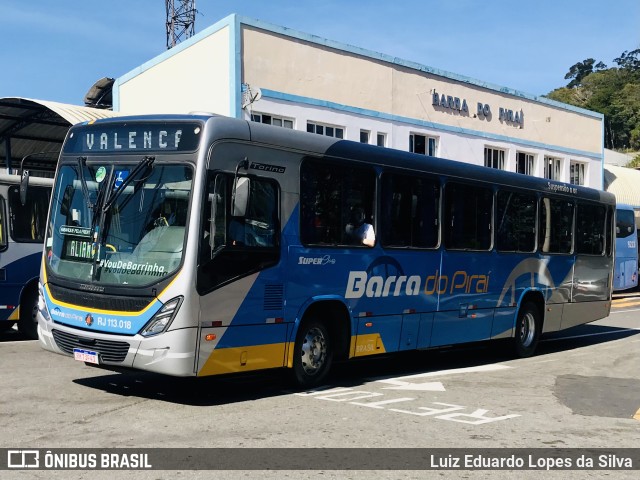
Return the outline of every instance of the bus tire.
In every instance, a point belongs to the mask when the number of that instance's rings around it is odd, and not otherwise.
[[[23,296],[20,306],[20,318],[18,322],[18,330],[26,337],[33,340],[38,340],[37,323],[38,301],[38,296],[36,288],[30,288]]]
[[[309,320],[302,323],[297,334],[294,348],[293,367],[293,371],[294,379],[298,385],[304,388],[310,388],[318,385],[324,380],[330,369],[333,358],[333,346],[327,329],[322,322],[315,320]]]
[[[526,302],[520,309],[515,328],[515,334],[513,340],[514,351],[517,357],[524,358],[532,356],[534,353],[540,338],[542,321],[541,323],[540,311],[536,304],[532,302]]]

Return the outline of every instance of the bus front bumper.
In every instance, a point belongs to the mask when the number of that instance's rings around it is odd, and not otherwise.
[[[129,368],[176,376],[195,376],[195,354],[197,342],[197,327],[172,330],[150,337],[117,335],[76,329],[51,321],[47,321],[38,311],[38,331],[40,344],[46,350],[74,358],[74,348],[98,355],[84,357],[98,360],[96,366]]]

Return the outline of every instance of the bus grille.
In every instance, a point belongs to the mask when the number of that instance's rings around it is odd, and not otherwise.
[[[129,350],[129,344],[126,342],[86,338],[53,329],[52,333],[57,346],[66,353],[73,355],[73,348],[80,348],[98,352],[102,360],[110,362],[123,362]]]
[[[113,310],[129,312],[136,312],[142,310],[150,304],[154,299],[154,297],[131,297],[113,296],[106,294],[100,294],[73,290],[49,283],[48,287],[54,299],[67,303],[88,308],[107,310]]]

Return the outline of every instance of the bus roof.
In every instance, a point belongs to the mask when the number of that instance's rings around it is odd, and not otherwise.
[[[609,192],[547,179],[467,163],[460,161],[439,158],[324,136],[305,132],[207,113],[193,113],[195,114],[145,115],[116,117],[87,122],[74,126],[72,130],[91,124],[100,125],[123,122],[141,123],[150,122],[196,121],[206,123],[208,128],[213,130],[214,139],[244,140],[296,150],[306,154],[337,158],[347,158],[366,163],[415,171],[419,171],[456,178],[462,180],[472,178],[483,182],[539,191],[547,191],[570,197],[577,197],[615,205],[615,196]]]

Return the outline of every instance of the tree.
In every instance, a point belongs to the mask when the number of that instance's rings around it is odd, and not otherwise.
[[[605,147],[612,149],[640,149],[640,49],[625,51],[614,61],[617,67],[607,68],[605,64],[590,58],[574,64],[564,78],[572,80],[568,85],[554,90],[546,96],[551,99],[604,114]]]
[[[627,167],[636,169],[640,167],[640,154],[638,154],[625,166]]]
[[[614,62],[618,65],[623,69],[634,71],[640,71],[640,49],[637,49],[630,52],[626,51],[622,53],[620,57],[614,59]]]
[[[564,79],[572,79],[567,86],[567,88],[574,88],[580,86],[583,79],[584,78],[595,71],[600,71],[608,67],[603,62],[599,62],[594,66],[595,61],[593,58],[589,58],[575,64],[570,68],[569,72],[565,75]]]

